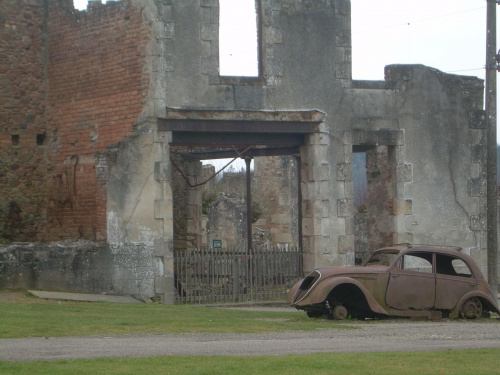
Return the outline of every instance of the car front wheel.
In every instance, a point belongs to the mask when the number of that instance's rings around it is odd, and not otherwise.
[[[334,307],[332,311],[332,315],[335,320],[341,320],[345,319],[348,315],[348,311],[346,307],[342,305],[338,305]]]
[[[463,304],[460,310],[460,316],[465,319],[476,319],[481,317],[483,310],[482,304],[478,297],[473,297],[468,299],[463,303]]]

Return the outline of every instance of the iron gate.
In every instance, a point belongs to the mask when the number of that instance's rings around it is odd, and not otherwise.
[[[207,249],[205,250],[194,250],[176,251],[174,258],[175,283],[178,303],[214,303],[277,300],[286,300],[287,291],[302,277],[302,253],[297,249],[286,249],[256,250],[251,253],[244,251],[216,249]]]

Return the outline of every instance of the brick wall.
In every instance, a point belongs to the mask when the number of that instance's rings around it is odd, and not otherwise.
[[[49,99],[50,130],[53,140],[50,156],[56,166],[49,178],[48,212],[49,232],[52,239],[76,238],[95,239],[104,239],[106,235],[105,194],[101,191],[106,187],[97,184],[95,165],[93,154],[131,134],[141,112],[149,77],[142,72],[148,35],[147,25],[143,24],[141,10],[131,6],[129,1],[111,2],[105,5],[91,1],[87,12],[74,10],[71,1],[61,1],[51,0],[49,11],[49,56],[48,75],[50,84]]]
[[[0,174],[3,189],[11,189],[15,182],[23,186],[23,190],[11,191],[11,197],[0,202],[0,221],[0,227],[9,232],[10,240],[45,241],[63,239],[80,239],[102,240],[106,238],[106,223],[105,180],[97,181],[94,154],[131,134],[140,115],[149,81],[148,75],[143,70],[148,39],[148,25],[143,22],[142,10],[131,5],[129,0],[103,4],[92,2],[86,11],[74,10],[72,0],[22,0],[0,3],[1,43],[7,53],[0,53],[1,104],[2,128],[0,141],[3,147]],[[29,233],[16,233],[5,224],[31,228]],[[19,134],[18,145],[14,145],[11,134]],[[24,62],[20,67],[14,66],[17,61]],[[4,60],[10,68],[6,72]],[[15,206],[10,202],[20,202]]]
[[[45,160],[46,106],[46,82],[45,75],[46,51],[45,47],[46,27],[43,16],[45,11],[42,1],[32,0],[19,0],[17,1],[0,1],[0,242],[14,240],[26,241],[37,239],[40,228],[45,219],[45,188],[46,164]]]

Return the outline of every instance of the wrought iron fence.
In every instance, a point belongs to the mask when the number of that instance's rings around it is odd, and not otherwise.
[[[297,249],[276,249],[260,251],[256,250],[249,254],[245,251],[217,249],[205,249],[207,250],[176,251],[174,256],[175,282],[178,303],[213,303],[259,301],[285,299],[288,291],[295,282],[302,278],[302,253]]]

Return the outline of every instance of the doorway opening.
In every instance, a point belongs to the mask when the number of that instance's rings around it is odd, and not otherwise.
[[[375,249],[393,244],[394,224],[393,205],[394,189],[393,172],[394,160],[394,147],[382,145],[372,146],[353,146],[353,164],[354,220],[355,264],[359,264]]]

